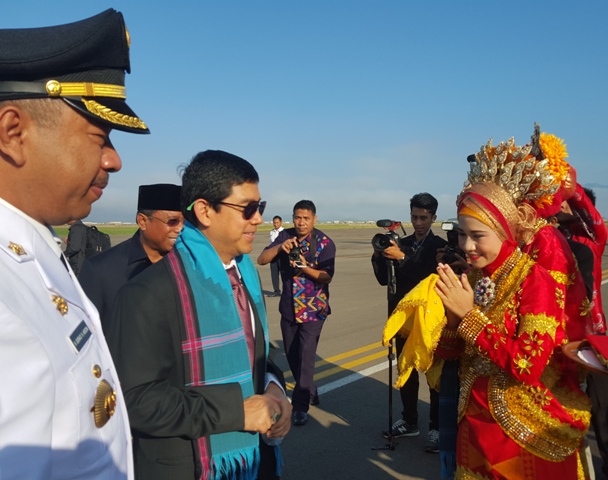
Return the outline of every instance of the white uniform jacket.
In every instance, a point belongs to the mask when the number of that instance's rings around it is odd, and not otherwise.
[[[98,313],[80,287],[72,271],[68,270],[47,240],[25,217],[0,204],[0,480],[63,479],[133,479],[133,464],[128,417],[114,366],[101,329]],[[116,391],[116,407],[112,416],[107,415],[112,409],[112,390]],[[98,393],[101,397],[96,412],[92,411]],[[106,393],[100,385],[104,380],[109,383]],[[99,427],[95,423],[95,413],[100,414]]]

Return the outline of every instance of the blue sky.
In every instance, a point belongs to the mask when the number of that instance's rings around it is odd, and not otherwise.
[[[248,159],[259,171],[261,196],[268,201],[266,220],[277,214],[289,219],[294,202],[305,198],[315,201],[320,221],[343,220],[409,219],[409,197],[424,190],[439,198],[439,220],[454,216],[454,201],[467,175],[466,157],[492,137],[495,143],[513,136],[518,144],[528,143],[535,120],[543,130],[563,138],[581,183],[596,190],[599,211],[608,218],[608,28],[608,2],[603,0],[569,1],[441,1],[337,0],[277,1],[213,0],[158,2],[139,0],[22,1],[3,4],[0,28],[35,27],[76,21],[112,7],[123,13],[132,38],[132,73],[126,79],[128,103],[149,126],[153,134],[144,136],[113,132],[112,139],[123,159],[123,170],[111,177],[110,184],[87,221],[134,220],[138,185],[153,183],[180,183],[178,169],[200,151],[220,148]]]

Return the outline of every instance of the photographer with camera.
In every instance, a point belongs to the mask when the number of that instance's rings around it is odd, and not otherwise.
[[[257,260],[259,265],[265,265],[279,257],[283,285],[279,307],[281,318],[281,328],[286,356],[296,384],[292,396],[293,413],[292,414],[292,425],[303,425],[307,423],[309,404],[318,405],[319,401],[317,390],[314,384],[314,370],[317,347],[324,321],[331,312],[329,305],[329,284],[333,279],[336,249],[334,242],[326,235],[315,227],[317,218],[315,204],[309,200],[301,200],[294,205],[293,212],[294,228],[282,230],[274,241],[264,249]]]
[[[441,229],[446,232],[447,244],[444,248],[438,248],[436,257],[437,262],[449,265],[456,274],[467,273],[470,267],[465,258],[465,254],[459,246],[458,243],[458,228],[459,228],[457,219],[452,219],[442,223]]]
[[[448,245],[445,240],[433,234],[431,227],[436,218],[438,203],[434,197],[427,193],[418,193],[410,199],[411,222],[415,233],[397,240],[387,237],[386,247],[380,251],[379,241],[374,242],[374,252],[371,259],[376,278],[381,285],[387,285],[389,262],[394,266],[396,286],[395,294],[388,297],[389,310],[393,311],[401,299],[422,280],[437,270],[437,250]],[[417,406],[418,402],[419,378],[418,372],[414,370],[400,391],[403,406],[402,417],[392,425],[392,434],[395,438],[419,435]],[[432,453],[439,453],[439,424],[438,420],[439,402],[438,392],[430,388],[430,416],[428,440],[425,450]],[[397,356],[402,350],[406,340],[400,336],[396,336]],[[390,432],[384,430],[383,435],[390,439]]]

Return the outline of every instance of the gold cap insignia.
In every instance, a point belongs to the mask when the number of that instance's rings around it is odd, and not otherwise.
[[[20,256],[25,255],[26,255],[26,252],[22,246],[14,243],[13,242],[9,242],[8,248],[16,254]]]
[[[56,306],[57,309],[63,317],[65,315],[68,313],[68,305],[65,299],[57,295],[52,295],[52,298],[51,296],[52,301]]]
[[[104,378],[100,383],[97,389],[94,406],[90,409],[94,414],[95,427],[102,428],[109,420],[115,412],[116,406],[116,393],[108,382]]]

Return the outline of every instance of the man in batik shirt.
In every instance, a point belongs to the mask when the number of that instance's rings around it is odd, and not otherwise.
[[[329,304],[329,284],[333,279],[336,249],[334,242],[326,235],[315,227],[317,219],[315,204],[309,200],[302,200],[295,204],[293,211],[294,228],[286,229],[280,232],[278,236],[261,254],[258,259],[258,264],[265,265],[280,255],[281,274],[283,285],[279,308],[281,315],[281,327],[285,351],[296,384],[292,396],[293,411],[292,416],[292,425],[304,425],[308,420],[309,404],[319,404],[317,389],[314,384],[314,369],[317,347],[324,321],[331,312]]]

